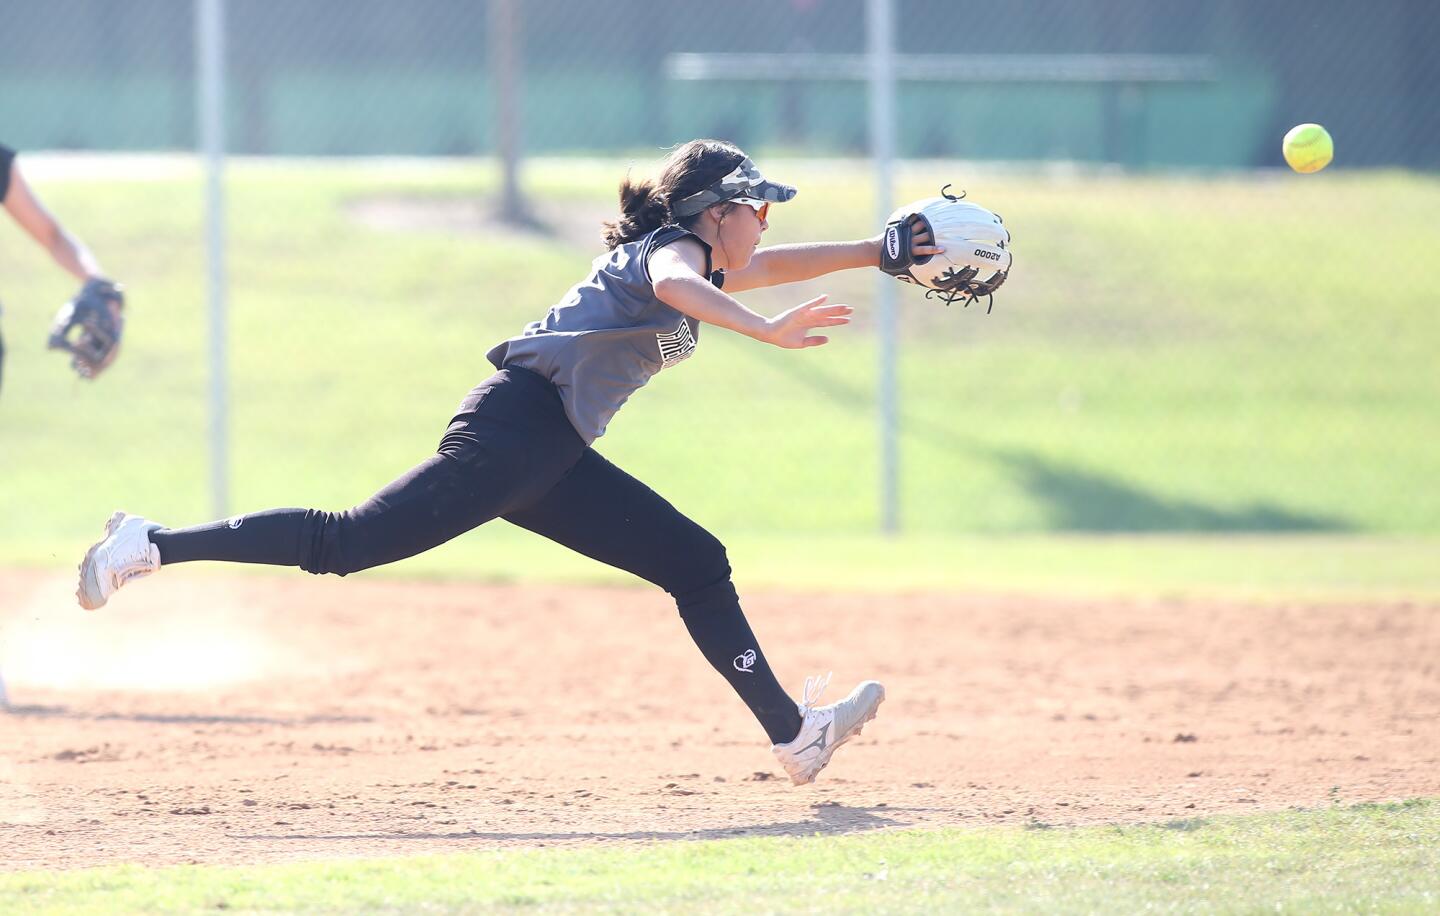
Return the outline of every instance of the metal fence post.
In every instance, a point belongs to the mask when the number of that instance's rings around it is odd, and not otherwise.
[[[875,200],[878,221],[882,226],[892,207],[896,125],[895,79],[894,72],[894,0],[867,0],[867,40],[869,71],[869,129],[871,154],[875,170]],[[899,483],[897,349],[897,326],[895,281],[879,272],[875,285],[879,347],[878,394],[880,454],[880,520],[883,533],[894,534],[900,530]]]
[[[492,92],[495,108],[494,121],[496,150],[501,167],[501,189],[500,216],[505,221],[518,224],[528,222],[529,218],[520,187],[521,147],[521,71],[523,56],[523,35],[520,25],[520,11],[515,0],[491,0],[489,20]]]
[[[209,418],[212,514],[218,519],[228,514],[228,420],[227,307],[223,182],[225,162],[224,98],[224,42],[225,0],[196,0],[196,56],[199,73],[197,100],[197,122],[199,129],[199,149],[204,159],[206,208],[205,221],[210,376],[209,397]]]

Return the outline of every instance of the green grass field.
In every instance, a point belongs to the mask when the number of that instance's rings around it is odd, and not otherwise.
[[[919,913],[993,911],[1046,913],[1147,912],[1205,913],[1432,912],[1440,903],[1440,811],[1435,802],[1413,801],[1246,817],[1184,820],[1146,826],[992,828],[801,838],[760,838],[629,847],[492,852],[454,856],[254,867],[107,868],[66,873],[0,873],[0,910],[31,913],[152,912],[679,912],[856,912]]]
[[[1440,323],[1428,299],[1436,287],[1440,181],[1402,174],[1257,175],[1204,179],[992,172],[912,165],[903,175],[900,197],[920,196],[950,179],[1006,216],[1017,262],[993,314],[941,307],[900,289],[904,556],[920,580],[947,585],[1121,586],[1136,567],[1141,585],[1270,588],[1350,585],[1437,590],[1440,525],[1440,375],[1434,368]],[[495,175],[485,164],[236,164],[229,182],[233,512],[285,504],[345,507],[429,453],[460,395],[489,371],[484,349],[544,312],[585,270],[626,162],[540,161],[527,172],[534,199],[553,232],[509,233],[480,218]],[[125,355],[100,384],[81,384],[41,344],[50,315],[72,286],[7,222],[0,224],[0,273],[10,351],[0,412],[0,562],[68,566],[116,505],[177,525],[208,519],[205,328],[199,177],[181,170],[175,177],[37,179],[42,195],[132,289]],[[888,552],[877,539],[875,272],[857,271],[745,297],[766,312],[824,291],[860,307],[859,320],[822,350],[783,352],[712,328],[695,359],[658,378],[627,407],[598,446],[760,566],[812,570],[801,582],[854,578],[852,560],[833,565],[815,545],[856,544],[846,557]],[[862,165],[779,160],[768,168],[803,188],[797,200],[775,210],[770,240],[854,237],[874,231]],[[545,548],[490,531],[397,569],[398,574],[522,576]],[[353,217],[357,204],[375,201],[473,208],[462,230],[380,227]],[[1234,576],[1234,533],[1301,560]],[[606,576],[559,561],[559,576]],[[895,586],[885,566],[864,579]],[[954,563],[957,550],[996,558]]]
[[[1008,218],[1018,264],[994,315],[940,308],[902,289],[903,521],[922,552],[942,556],[951,537],[1045,534],[1348,534],[1431,538],[1440,531],[1440,498],[1429,484],[1440,472],[1436,318],[1425,300],[1437,270],[1424,256],[1440,239],[1430,213],[1440,198],[1435,180],[1388,174],[1183,180],[981,175],[918,169],[905,176],[905,198],[953,177]],[[622,163],[537,163],[529,174],[545,214],[574,214],[554,235],[499,232],[385,231],[350,218],[356,200],[481,200],[494,179],[486,167],[236,166],[230,185],[234,509],[286,504],[342,506],[358,499],[429,451],[459,395],[487,372],[483,349],[545,311],[594,255],[575,240],[607,212]],[[125,357],[101,384],[83,385],[35,344],[69,285],[9,228],[2,260],[11,355],[0,419],[5,429],[0,557],[30,563],[67,558],[114,503],[178,524],[207,518],[204,332],[198,181],[173,179],[42,182],[43,194],[133,289]],[[861,320],[826,349],[788,354],[712,329],[697,359],[655,381],[617,420],[601,449],[730,540],[786,534],[867,536],[877,523],[872,272],[862,271],[750,297],[763,311],[824,290],[861,306]],[[774,240],[863,235],[872,229],[860,167],[779,162],[773,168],[805,189],[773,219]],[[1335,221],[1367,227],[1367,243],[1386,253],[1387,265],[1357,284],[1353,234],[1334,232]],[[439,572],[467,569],[471,551],[457,550]],[[1300,539],[1318,551],[1335,550],[1331,537]]]

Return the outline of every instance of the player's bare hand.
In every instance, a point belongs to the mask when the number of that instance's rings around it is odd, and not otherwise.
[[[945,250],[932,244],[932,235],[926,223],[917,216],[911,219],[912,236],[911,241],[911,255],[916,258],[940,254]]]
[[[830,339],[825,336],[811,336],[809,332],[817,328],[841,326],[850,323],[853,307],[841,304],[827,305],[828,295],[822,295],[771,318],[767,323],[766,341],[782,348],[797,349],[823,345]]]

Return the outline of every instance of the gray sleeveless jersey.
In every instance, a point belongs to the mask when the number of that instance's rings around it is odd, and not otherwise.
[[[638,240],[623,244],[595,259],[591,275],[572,289],[542,320],[529,324],[520,335],[501,342],[486,354],[495,367],[512,366],[530,370],[550,380],[559,391],[571,423],[587,444],[602,435],[609,421],[630,396],[656,373],[689,357],[697,345],[700,323],[655,298],[648,267],[650,254],[682,238],[694,238],[705,247],[708,263],[709,247],[690,232],[676,226],[663,226]],[[723,272],[713,271],[709,277],[717,287],[723,284]]]

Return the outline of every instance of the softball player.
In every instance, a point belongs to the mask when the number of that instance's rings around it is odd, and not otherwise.
[[[27,183],[15,161],[15,151],[0,144],[0,203],[21,228],[48,252],[57,265],[83,283],[82,289],[58,314],[51,333],[50,348],[66,350],[72,355],[72,365],[83,378],[92,378],[112,362],[117,351],[123,322],[120,315],[124,297],[117,286],[107,279],[99,262],[83,242],[65,229],[45,207]],[[3,370],[4,344],[0,337],[0,370]],[[71,330],[78,330],[78,338],[71,334]]]
[[[881,238],[758,248],[771,206],[795,197],[795,188],[766,179],[741,150],[723,141],[695,140],[673,150],[656,180],[621,183],[621,216],[604,227],[608,252],[596,258],[591,273],[544,316],[486,354],[497,371],[464,398],[433,455],[359,505],[339,513],[297,508],[271,510],[178,530],[118,511],[80,565],[78,600],[87,609],[99,608],[123,584],[167,566],[201,559],[294,566],[316,573],[346,574],[410,557],[498,517],[654,583],[673,596],[687,629],[707,661],[726,679],[762,726],[795,785],[812,782],[837,747],[860,732],[884,698],[883,685],[867,680],[836,704],[816,705],[829,679],[807,679],[799,705],[779,685],[742,612],[724,547],[716,538],[592,448],[619,407],[655,374],[690,357],[698,344],[702,324],[716,325],[789,350],[826,344],[813,330],[848,324],[852,308],[818,297],[768,319],[746,308],[730,293],[817,277],[841,269],[879,266]],[[939,253],[922,231],[912,241],[916,255]]]

